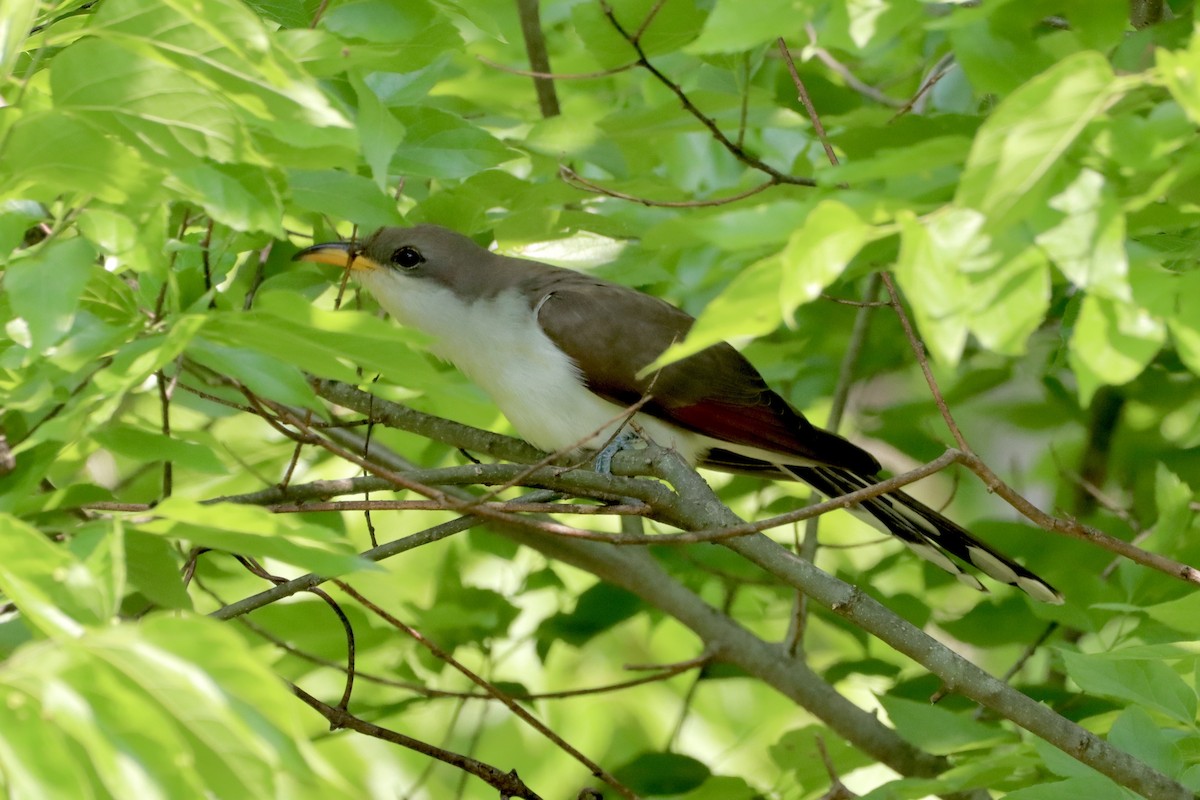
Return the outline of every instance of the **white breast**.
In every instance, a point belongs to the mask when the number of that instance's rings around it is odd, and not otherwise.
[[[526,301],[514,290],[468,304],[448,289],[430,281],[404,279],[398,287],[386,273],[364,273],[362,280],[394,319],[434,337],[433,352],[451,362],[488,393],[521,436],[539,448],[552,452],[583,446],[594,449],[603,445],[618,426],[622,408],[597,396],[585,388],[580,370],[542,331]],[[658,445],[674,448],[692,462],[703,446],[696,436],[653,418],[639,415],[634,420]]]

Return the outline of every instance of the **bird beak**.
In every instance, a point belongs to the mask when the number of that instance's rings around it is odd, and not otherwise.
[[[375,269],[380,266],[376,262],[362,254],[359,244],[350,242],[334,242],[314,245],[298,252],[292,257],[292,261],[306,261],[329,264],[354,271],[365,271]]]

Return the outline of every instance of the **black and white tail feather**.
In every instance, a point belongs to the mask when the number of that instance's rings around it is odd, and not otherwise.
[[[898,538],[921,557],[953,575],[963,583],[981,591],[987,591],[985,586],[974,576],[963,569],[960,562],[970,565],[999,582],[1014,586],[1040,601],[1055,604],[1064,602],[1061,594],[1032,572],[999,552],[938,512],[901,491],[893,491],[861,502],[860,508],[875,524]],[[828,497],[835,497],[868,487],[874,482],[845,469],[824,467],[780,466],[786,471]]]
[[[996,550],[938,512],[900,490],[896,490],[865,500],[850,510],[865,521],[898,538],[919,556],[951,574],[964,584],[986,593],[986,587],[962,565],[968,565],[998,581],[1015,587],[1041,602],[1060,605],[1064,599],[1056,589],[1032,572]],[[840,467],[770,464],[715,448],[706,456],[707,465],[731,471],[755,474],[770,473],[806,483],[828,498],[838,497],[871,486],[877,480]]]

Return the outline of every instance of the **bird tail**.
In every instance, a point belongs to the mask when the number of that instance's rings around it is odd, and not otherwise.
[[[920,556],[953,575],[965,584],[982,591],[987,590],[976,577],[963,569],[962,564],[968,564],[997,581],[1014,586],[1039,601],[1054,604],[1063,603],[1062,595],[1039,576],[1002,554],[938,512],[902,491],[896,490],[865,500],[857,508],[899,539]],[[808,484],[827,497],[833,498],[871,486],[873,480],[838,467],[777,465],[778,469]]]

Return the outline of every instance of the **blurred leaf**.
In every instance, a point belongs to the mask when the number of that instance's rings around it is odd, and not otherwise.
[[[1155,52],[1156,72],[1176,100],[1188,114],[1194,123],[1200,122],[1200,34],[1194,33],[1186,50],[1171,50],[1167,48],[1157,48]]]
[[[176,438],[128,426],[109,426],[95,434],[94,438],[107,449],[143,463],[155,463],[161,461],[171,461],[180,466],[211,474],[225,474],[229,469],[210,448]]]
[[[695,789],[705,782],[711,773],[702,762],[685,755],[665,752],[644,752],[613,770],[613,777],[636,792],[649,795],[676,795]]]
[[[757,5],[753,14],[747,14],[744,5],[734,0],[718,0],[706,21],[699,37],[687,47],[689,51],[697,53],[724,53],[735,52],[766,44],[773,46],[775,40],[780,34],[778,19],[790,16],[798,11],[799,4],[794,0],[771,0]]]
[[[559,641],[578,647],[600,634],[628,619],[643,608],[643,602],[635,595],[605,582],[595,584],[578,596],[574,610],[568,613],[557,613],[544,620],[537,629],[536,636],[539,654],[543,659],[553,643]]]
[[[81,238],[52,240],[31,256],[11,263],[4,272],[4,290],[8,294],[14,312],[27,322],[31,349],[41,351],[58,342],[70,328],[84,289],[95,266],[96,252],[88,241]]]
[[[148,535],[132,529],[125,534],[125,553],[127,560],[126,568],[130,586],[160,607],[172,609],[192,609],[192,603],[182,579],[180,568],[182,559],[169,542],[157,536]]]
[[[809,790],[829,785],[829,775],[821,755],[821,751],[817,743],[818,738],[839,775],[845,775],[871,763],[872,759],[846,742],[843,737],[823,726],[811,725],[787,731],[768,749],[773,762],[792,775],[798,785]]]
[[[337,537],[325,527],[304,522],[294,515],[275,514],[258,507],[231,503],[204,505],[177,497],[169,497],[154,507],[155,519],[137,524],[134,528],[139,531],[245,556],[274,559],[327,576],[338,575],[366,568],[370,563],[359,558],[349,543]]]
[[[1097,774],[1084,777],[1073,777],[1063,781],[1051,782],[1015,790],[1004,795],[1013,800],[1060,800],[1067,797],[1078,798],[1089,798],[1089,800],[1130,800],[1130,793],[1120,788],[1109,779]]]
[[[33,26],[39,7],[37,0],[0,0],[0,83],[6,82],[18,57],[28,32]]]
[[[25,646],[0,669],[1,713],[22,718],[19,736],[1,734],[0,760],[7,776],[19,775],[26,786],[87,786],[75,796],[177,797],[204,794],[219,796],[278,796],[297,784],[306,784],[336,795],[352,790],[301,737],[296,704],[232,630],[210,620],[174,616],[149,618],[141,623],[89,633],[73,640]],[[16,739],[53,746],[33,760],[16,762],[8,755],[27,751]],[[85,770],[71,765],[71,760],[89,765]]]
[[[103,577],[94,573],[65,546],[51,541],[43,534],[8,514],[0,514],[0,588],[22,613],[24,619],[47,636],[79,636],[85,625],[97,625],[107,623],[116,611],[114,586],[105,584]]]

